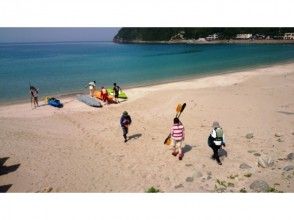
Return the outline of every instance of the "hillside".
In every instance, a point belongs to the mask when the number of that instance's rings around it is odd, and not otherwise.
[[[182,40],[196,40],[200,38],[205,38],[210,35],[217,34],[218,36],[218,40],[225,40],[234,39],[237,34],[245,34],[249,33],[255,36],[262,36],[262,38],[268,37],[268,35],[270,39],[281,39],[285,33],[294,32],[294,28],[121,28],[118,33],[114,38],[113,41],[119,43],[127,43],[144,41],[149,42],[165,41]]]

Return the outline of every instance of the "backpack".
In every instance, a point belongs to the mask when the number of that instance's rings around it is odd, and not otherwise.
[[[223,129],[219,127],[215,129],[216,135],[216,140],[222,140],[223,136]]]

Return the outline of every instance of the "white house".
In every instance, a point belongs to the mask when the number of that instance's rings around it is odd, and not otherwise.
[[[206,36],[206,40],[210,41],[211,40],[217,40],[219,38],[218,34],[214,33],[216,34],[210,35],[209,34],[207,38]]]
[[[252,38],[252,34],[237,34],[236,37],[236,39],[251,39]]]
[[[294,40],[294,33],[285,33],[284,35],[284,39],[287,40]]]

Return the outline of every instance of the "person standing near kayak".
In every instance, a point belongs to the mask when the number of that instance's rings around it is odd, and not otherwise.
[[[102,86],[101,89],[101,95],[102,101],[108,104],[108,93],[106,89]]]
[[[93,82],[89,82],[87,86],[88,88],[89,86],[89,90],[90,94],[89,94],[92,98],[94,95],[94,93],[96,89],[96,81],[91,81]]]
[[[208,144],[211,149],[212,147],[213,152],[212,159],[216,160],[219,165],[222,165],[218,154],[218,150],[223,146],[225,147],[225,140],[223,130],[220,126],[218,122],[216,121],[214,121],[212,125],[212,130],[208,138]]]
[[[39,106],[38,101],[38,94],[39,90],[33,86],[30,86],[31,103],[34,103],[34,108],[38,107]]]
[[[182,159],[184,155],[182,151],[182,144],[185,138],[184,126],[183,125],[180,121],[179,118],[175,117],[173,122],[174,122],[172,127],[171,129],[171,133],[170,133],[173,143],[173,151],[172,155],[176,157],[178,155],[179,160],[183,160]]]
[[[119,95],[119,91],[121,91],[121,88],[115,83],[113,83],[113,87],[114,97],[114,101],[118,103],[119,103],[118,97]]]
[[[124,111],[120,119],[120,124],[122,128],[123,132],[124,142],[126,143],[128,140],[127,136],[128,132],[128,129],[132,122],[131,118],[127,111]]]

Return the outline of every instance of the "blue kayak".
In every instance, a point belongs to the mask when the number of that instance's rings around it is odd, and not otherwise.
[[[50,105],[54,107],[61,108],[63,107],[63,104],[59,102],[61,101],[53,97],[51,98],[49,98],[48,101],[48,105]]]

